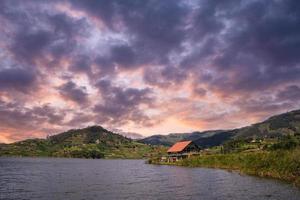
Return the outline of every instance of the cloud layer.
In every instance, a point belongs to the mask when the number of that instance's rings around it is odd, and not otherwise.
[[[88,125],[99,124],[105,127],[122,132],[139,133],[146,135],[171,132],[239,127],[262,120],[271,115],[299,108],[300,104],[300,11],[300,2],[296,0],[280,0],[276,1],[242,0],[215,1],[207,0],[176,1],[170,0],[160,1],[156,0],[138,1],[125,0],[69,1],[38,1],[5,0],[0,2],[0,100],[0,142],[10,142],[33,137],[41,137],[71,128],[83,127]]]

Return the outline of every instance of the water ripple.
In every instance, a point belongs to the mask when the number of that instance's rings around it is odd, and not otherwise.
[[[144,160],[93,160],[75,159],[31,158],[0,158],[0,199],[39,199],[43,200],[62,199],[72,199],[77,200],[88,199],[141,199],[145,200],[162,199],[186,199],[225,200],[256,199],[254,200],[275,200],[279,199],[300,200],[300,191],[296,188],[284,183],[272,180],[240,175],[221,170],[206,169],[148,165],[144,164]]]

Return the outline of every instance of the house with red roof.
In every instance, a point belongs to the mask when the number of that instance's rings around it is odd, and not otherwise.
[[[169,148],[167,152],[168,154],[168,159],[166,159],[170,162],[178,161],[178,160],[186,158],[191,156],[192,155],[199,154],[200,149],[201,148],[192,141],[182,141],[174,144],[173,146]]]

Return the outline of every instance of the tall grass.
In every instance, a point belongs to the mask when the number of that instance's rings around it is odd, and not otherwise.
[[[193,167],[201,167],[218,168],[234,170],[238,170],[243,173],[265,177],[270,177],[279,179],[287,181],[294,183],[298,186],[300,186],[300,148],[297,148],[293,150],[261,151],[259,152],[243,153],[219,154],[209,155],[204,155],[192,157],[181,161],[177,163],[179,165]]]

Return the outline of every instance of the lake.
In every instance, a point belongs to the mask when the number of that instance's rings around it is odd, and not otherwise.
[[[74,200],[93,199],[109,200],[122,199],[141,199],[145,200],[168,199],[189,199],[212,200],[266,200],[279,200],[283,199],[294,200],[300,200],[300,190],[288,184],[273,180],[241,175],[221,170],[197,168],[190,168],[170,166],[158,166],[145,164],[145,160],[97,160],[75,159],[51,158],[0,158],[0,199],[39,199],[43,200],[70,199]]]

